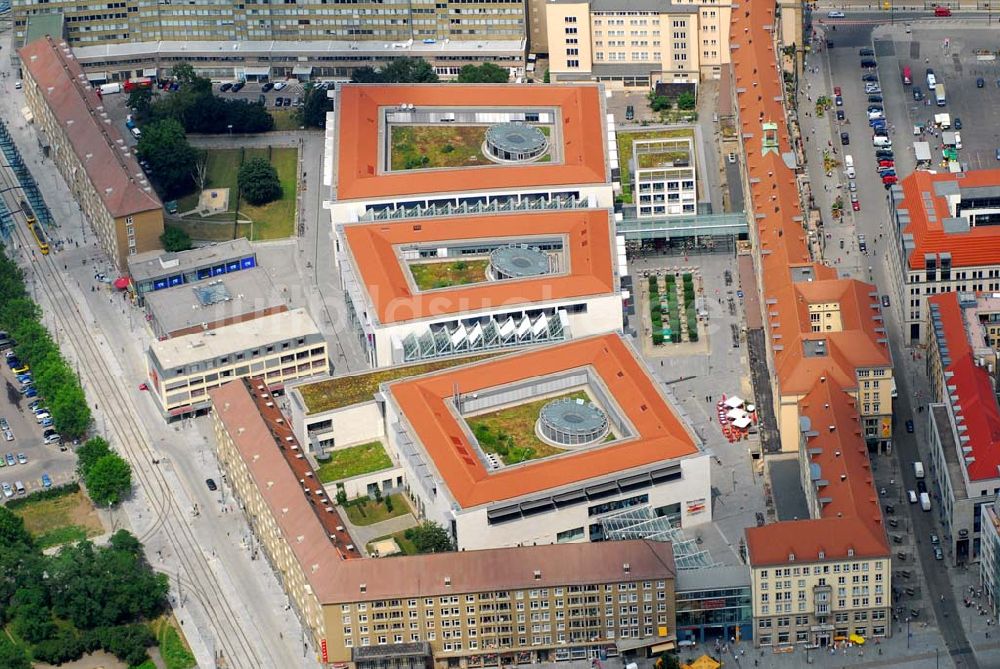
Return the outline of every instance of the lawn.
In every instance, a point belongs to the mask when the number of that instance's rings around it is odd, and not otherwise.
[[[489,413],[467,418],[466,422],[477,438],[483,451],[489,453],[497,453],[505,464],[514,464],[519,462],[547,457],[565,452],[542,441],[535,433],[535,427],[541,408],[548,403],[557,399],[588,399],[587,394],[582,390],[513,406]],[[513,446],[504,443],[504,435],[509,436]]]
[[[638,159],[639,167],[644,169],[670,166],[678,162],[689,158],[689,153],[685,151],[661,151],[641,154]]]
[[[683,137],[689,137],[694,139],[694,131],[691,127],[666,130],[651,130],[633,132],[619,131],[617,135],[622,196],[624,202],[631,203],[632,199],[631,163],[633,151],[632,141],[646,139],[657,139]]]
[[[247,236],[254,240],[280,239],[294,235],[298,161],[298,149],[273,147],[242,149],[209,149],[207,155],[206,178],[206,188],[229,188],[230,197],[228,212],[205,218],[193,215],[174,224],[185,230],[193,239],[217,241],[234,238],[233,215],[236,207],[237,177],[241,162],[259,157],[267,158],[270,154],[270,162],[276,168],[282,187],[282,195],[280,199],[262,206],[253,206],[243,202],[239,213],[241,218],[253,220],[253,225],[241,224],[236,236]],[[177,200],[180,213],[197,208],[199,194],[195,191]]]
[[[482,147],[488,126],[467,126],[447,124],[398,126],[391,126],[390,169],[394,171],[429,168],[465,167],[491,164],[490,160],[482,155]]]
[[[474,260],[463,260],[440,262],[424,262],[412,263],[408,266],[417,286],[421,290],[427,290],[481,282],[486,281],[486,270],[489,264],[489,259],[478,259]]]
[[[348,406],[361,402],[372,400],[375,393],[383,383],[446,369],[457,365],[470,363],[495,356],[510,351],[500,351],[477,355],[445,359],[344,376],[300,386],[296,389],[301,393],[309,414],[318,413]]]
[[[316,473],[321,482],[326,483],[337,481],[389,468],[393,464],[380,441],[371,442],[337,450],[330,452],[330,460],[322,464]]]
[[[42,549],[103,534],[105,530],[92,504],[81,490],[67,490],[65,494],[48,499],[30,500],[12,510],[24,520],[26,528],[36,540]]]
[[[395,540],[401,551],[400,555],[416,555],[418,552],[414,543],[405,537],[406,529],[399,532],[377,538],[368,543],[366,547],[370,555],[372,552],[372,546],[379,542],[390,538]]]
[[[196,666],[196,660],[178,627],[176,620],[171,616],[162,616],[148,624],[158,641],[160,652],[167,669],[190,669]]]
[[[268,111],[275,123],[274,131],[294,131],[301,130],[303,127],[297,118],[296,109],[274,108]]]
[[[359,526],[364,526],[373,524],[410,513],[410,509],[403,495],[399,494],[392,494],[385,498],[381,503],[367,497],[354,501],[348,502],[346,509],[348,517],[352,524]],[[390,499],[393,506],[392,511],[389,511],[385,502]]]

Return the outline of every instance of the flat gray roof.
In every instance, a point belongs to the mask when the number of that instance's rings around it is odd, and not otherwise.
[[[678,593],[686,591],[708,590],[743,587],[750,587],[750,576],[748,567],[736,565],[734,566],[727,565],[704,568],[692,569],[679,569],[676,579],[676,589]]]
[[[134,281],[144,281],[180,273],[253,254],[253,247],[245,237],[234,240],[195,248],[187,251],[172,253],[157,250],[130,256],[128,260],[129,272]]]
[[[265,270],[256,268],[232,273],[145,294],[146,305],[162,331],[173,332],[205,323],[209,323],[256,311],[262,311],[286,304],[284,298],[277,292]],[[207,292],[220,300],[210,304],[202,304],[202,297]]]
[[[149,352],[164,371],[211,359],[242,352],[269,344],[299,337],[312,337],[317,341],[322,341],[322,336],[317,326],[305,310],[300,308],[267,316],[236,324],[225,326],[206,332],[182,336],[151,343]]]

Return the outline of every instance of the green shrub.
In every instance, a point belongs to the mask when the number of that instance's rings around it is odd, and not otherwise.
[[[657,277],[653,276],[648,278],[649,291],[652,295],[658,293],[658,282]]]
[[[658,332],[654,332],[652,336],[652,341],[654,345],[662,345],[664,342],[664,338],[662,334]]]
[[[455,150],[454,146],[450,144],[446,144],[441,147],[441,152],[445,154],[449,154]]]
[[[25,497],[10,500],[6,503],[7,509],[14,509],[39,501],[56,498],[76,493],[80,490],[79,483],[75,482],[32,493]]]

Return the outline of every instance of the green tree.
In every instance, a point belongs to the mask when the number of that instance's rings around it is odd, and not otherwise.
[[[51,559],[47,567],[49,590],[54,612],[59,618],[70,621],[80,629],[88,629],[119,625],[142,619],[150,619],[164,611],[169,584],[166,574],[154,573],[142,556],[129,549],[117,549],[114,545],[98,549],[88,540],[64,548]]]
[[[696,106],[696,96],[690,92],[684,92],[679,95],[677,99],[678,109],[686,111],[694,110]]]
[[[663,95],[657,95],[654,93],[650,93],[648,98],[651,110],[656,112],[667,111],[673,107],[673,103],[671,99]]]
[[[437,74],[429,63],[421,58],[402,57],[394,60],[377,71],[369,67],[358,68],[352,75],[352,81],[356,83],[434,83],[439,81]]]
[[[446,552],[455,550],[450,534],[438,523],[431,521],[426,521],[405,531],[405,536],[413,542],[419,553],[427,553]]]
[[[152,88],[144,87],[138,87],[131,90],[128,95],[127,102],[127,106],[132,109],[137,116],[144,119],[148,116],[154,96]]]
[[[179,227],[171,225],[164,225],[164,231],[160,237],[161,243],[166,251],[171,252],[176,252],[188,250],[192,248],[192,243],[189,235],[186,231]]]
[[[131,469],[129,463],[116,453],[109,453],[98,459],[89,469],[85,478],[85,483],[91,499],[98,505],[111,505],[118,504],[131,489],[132,485]]]
[[[0,667],[7,669],[31,669],[31,663],[24,649],[4,638],[0,640]]]
[[[336,495],[336,501],[339,506],[345,506],[348,500],[346,492],[343,487],[339,486],[338,485]]]
[[[275,168],[264,158],[254,158],[243,163],[239,170],[237,180],[242,195],[251,205],[262,205],[280,198],[282,193],[282,187]]]
[[[189,190],[192,184],[191,167],[197,161],[197,151],[188,143],[183,126],[176,119],[164,119],[146,124],[136,150],[138,156],[151,164],[156,181],[166,196],[171,197],[181,194]]]
[[[300,122],[307,127],[316,127],[321,128],[325,127],[326,114],[333,109],[332,101],[327,96],[327,91],[312,87],[308,87],[306,94],[303,107],[298,111]]]
[[[25,528],[23,519],[4,506],[0,506],[0,545],[7,546],[14,546],[33,547],[33,540],[31,536]]]
[[[156,638],[146,625],[135,624],[103,628],[98,630],[101,646],[127,664],[132,667],[140,665],[148,659],[147,648],[156,645]]]
[[[183,62],[173,66],[171,70],[172,75],[180,85],[182,90],[187,92],[200,93],[206,92],[211,93],[211,83],[210,79],[199,76],[194,69],[189,63]]]
[[[111,453],[110,447],[107,441],[101,437],[93,437],[87,441],[77,449],[77,470],[81,477],[85,477],[93,465],[101,458]]]
[[[34,644],[32,648],[32,654],[35,660],[57,665],[80,659],[85,652],[78,636],[72,629],[64,628],[56,628],[51,637]]]
[[[510,76],[508,70],[493,63],[486,62],[479,65],[475,65],[469,64],[462,67],[459,73],[457,81],[460,83],[508,83]]]
[[[680,669],[680,665],[676,655],[670,652],[663,652],[657,660],[655,665],[656,669]]]

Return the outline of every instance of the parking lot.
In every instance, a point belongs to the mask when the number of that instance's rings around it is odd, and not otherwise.
[[[912,141],[929,141],[934,162],[931,169],[941,169],[942,145],[940,130],[917,137],[912,129],[916,125],[931,128],[935,114],[948,113],[952,121],[952,130],[957,130],[955,119],[959,120],[962,147],[958,153],[963,170],[987,169],[1000,167],[995,154],[1000,145],[1000,68],[997,61],[979,61],[975,53],[976,49],[995,47],[996,31],[964,25],[946,25],[942,22],[911,26],[884,26],[874,36],[874,44],[887,115],[895,127],[893,141],[896,146],[897,161],[903,160],[901,177],[914,168]],[[926,68],[932,69],[938,82],[945,85],[947,104],[942,107],[936,105],[926,83]],[[905,87],[901,81],[904,66],[911,67],[913,84]],[[914,101],[913,88],[920,88],[925,99]],[[983,88],[976,87],[980,77],[983,81]]]
[[[16,494],[16,482],[21,481],[26,493],[30,493],[43,487],[42,480],[43,474],[48,474],[53,486],[64,484],[75,478],[75,455],[71,448],[61,452],[59,444],[44,444],[42,433],[43,429],[36,420],[34,414],[28,407],[31,400],[23,397],[15,375],[5,363],[0,374],[0,383],[3,387],[0,397],[0,416],[6,421],[12,440],[2,437],[0,456],[4,461],[0,471],[0,484],[10,484],[12,495]],[[4,500],[8,499],[5,488],[0,494]],[[25,462],[20,462],[20,455],[24,456]],[[15,464],[9,464],[12,459]]]

